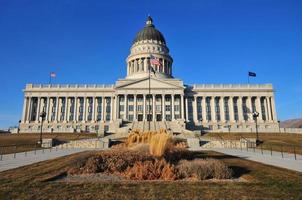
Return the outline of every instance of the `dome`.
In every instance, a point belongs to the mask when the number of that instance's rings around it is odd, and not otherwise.
[[[145,40],[155,40],[164,44],[166,44],[164,37],[161,32],[157,30],[153,24],[153,21],[151,17],[149,16],[148,16],[145,27],[140,31],[137,34],[134,40],[133,39],[133,44],[140,41]]]

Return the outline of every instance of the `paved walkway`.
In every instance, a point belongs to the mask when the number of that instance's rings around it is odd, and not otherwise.
[[[0,160],[0,172],[3,171],[20,167],[43,161],[60,157],[72,154],[89,150],[95,150],[93,149],[79,148],[75,149],[75,148],[64,149],[60,149],[52,148],[51,150],[49,149],[42,150],[23,152],[22,153],[10,154],[3,155],[2,160]]]
[[[245,159],[254,161],[269,165],[275,166],[292,170],[300,172],[302,172],[302,155],[296,154],[296,161],[294,154],[284,153],[283,154],[283,159],[281,152],[272,151],[272,155],[271,156],[271,151],[262,150],[264,151],[262,153],[261,150],[256,149],[254,153],[253,149],[249,149],[249,151],[242,149],[242,151],[239,149],[229,149],[223,148],[207,149],[201,148],[199,149],[194,149],[197,150],[204,150],[220,152],[221,153],[238,157]]]

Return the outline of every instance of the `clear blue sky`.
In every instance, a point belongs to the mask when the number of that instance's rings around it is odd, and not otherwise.
[[[183,79],[186,84],[197,83],[247,83],[247,71],[253,71],[257,73],[257,78],[253,79],[251,83],[273,83],[276,93],[276,102],[278,117],[282,120],[292,118],[302,117],[302,4],[301,0],[188,0],[184,1],[176,0],[167,1],[119,0],[102,1],[62,0],[33,1],[27,0],[0,0],[0,66],[1,72],[0,97],[0,128],[16,125],[21,116],[23,100],[22,90],[26,83],[47,83],[49,79],[49,73],[54,70],[57,75],[54,83],[114,83],[117,79],[125,76],[126,72],[125,59],[129,53],[129,49],[136,33],[143,27],[148,13],[153,17],[156,27],[164,34],[172,56],[174,60],[173,68],[174,76]]]

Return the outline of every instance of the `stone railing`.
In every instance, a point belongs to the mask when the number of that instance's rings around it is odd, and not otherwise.
[[[193,89],[273,89],[273,88],[272,84],[195,84],[191,86],[193,86]]]
[[[114,88],[114,84],[27,84],[26,87],[26,89],[34,89],[51,88],[56,88],[54,89],[63,88],[86,88],[90,89],[97,88]]]

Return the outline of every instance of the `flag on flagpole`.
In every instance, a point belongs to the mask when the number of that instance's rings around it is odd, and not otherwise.
[[[152,66],[149,66],[149,68],[150,72],[152,72],[155,76],[156,71],[155,70]]]
[[[51,78],[55,78],[56,77],[56,73],[52,72],[51,71],[50,76]]]
[[[251,77],[256,77],[256,73],[252,72],[248,72],[248,76]]]
[[[153,65],[162,66],[161,62],[158,60],[160,59],[158,59],[152,55],[150,55],[150,64]]]

